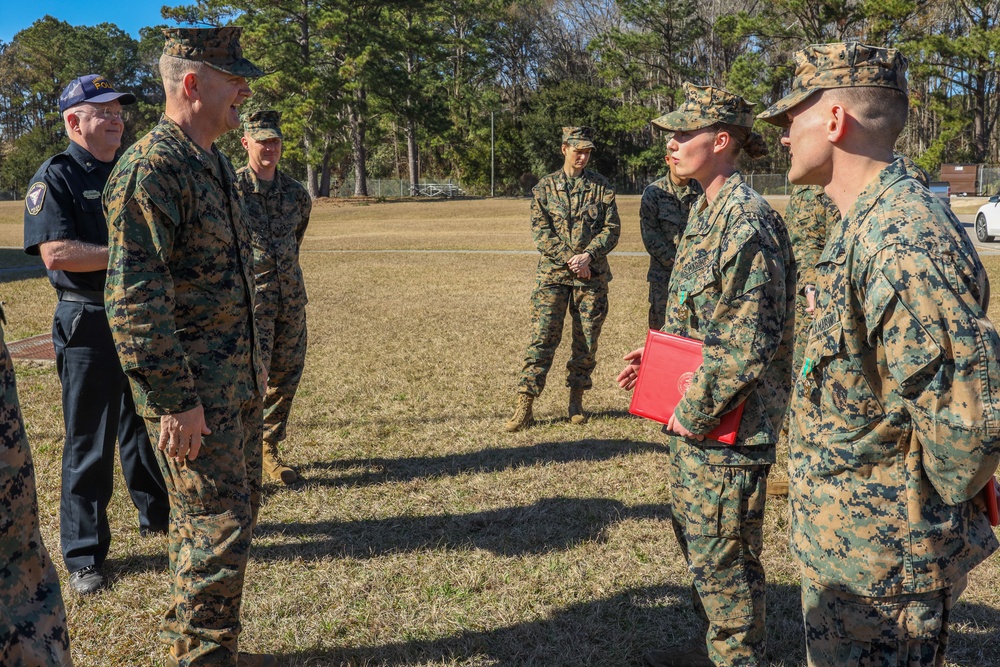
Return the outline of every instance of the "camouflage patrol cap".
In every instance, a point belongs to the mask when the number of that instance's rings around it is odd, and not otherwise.
[[[578,149],[593,149],[595,146],[593,142],[594,130],[588,127],[562,127],[562,142]]]
[[[167,39],[162,50],[164,55],[186,60],[205,62],[213,68],[232,75],[253,78],[262,76],[263,72],[255,65],[243,57],[243,51],[239,39],[242,31],[242,27],[222,27],[220,28],[170,28],[162,30]]]
[[[796,69],[790,93],[757,116],[762,120],[783,127],[788,125],[786,112],[802,102],[818,90],[854,87],[878,87],[908,92],[906,78],[907,60],[898,50],[865,45],[858,42],[848,42],[811,45],[793,55]]]
[[[720,122],[745,127],[752,127],[754,120],[753,105],[741,97],[722,89],[709,86],[696,86],[689,82],[684,82],[685,102],[675,110],[651,121],[654,126],[668,131],[690,131],[705,128]]]
[[[262,110],[251,113],[244,121],[244,130],[247,135],[258,141],[269,139],[277,138],[281,139],[283,136],[280,128],[281,112],[273,110]]]

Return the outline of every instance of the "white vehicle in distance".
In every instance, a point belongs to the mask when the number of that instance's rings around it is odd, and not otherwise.
[[[979,208],[976,216],[975,225],[976,238],[981,242],[990,242],[994,241],[995,237],[1000,234],[1000,193],[990,197],[987,203]]]

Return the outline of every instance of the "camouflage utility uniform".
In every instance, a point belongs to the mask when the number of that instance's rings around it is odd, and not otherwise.
[[[935,653],[945,645],[948,609],[964,584],[964,575],[999,546],[986,518],[971,502],[946,502],[929,467],[969,445],[971,428],[993,409],[988,387],[1000,376],[1000,367],[982,346],[989,289],[986,273],[964,230],[949,210],[907,174],[901,160],[895,161],[867,186],[842,222],[831,230],[830,241],[819,262],[819,304],[792,404],[790,454],[793,551],[803,567],[806,623],[816,637],[832,632],[821,608],[833,599],[840,610],[837,634],[847,642],[827,655],[875,644],[911,651],[911,664],[935,664]],[[964,373],[987,368],[992,371],[989,383]],[[816,654],[814,664],[834,664]],[[865,598],[865,605],[853,604],[852,595]]]
[[[707,434],[719,425],[722,416],[743,402],[742,420],[733,446],[682,437],[666,430],[669,455],[666,475],[671,491],[672,527],[693,576],[692,598],[704,632],[702,641],[682,654],[658,650],[646,655],[647,665],[700,664],[740,667],[763,665],[766,642],[765,615],[765,575],[761,560],[767,476],[775,459],[775,445],[787,403],[794,327],[795,264],[785,224],[760,195],[747,186],[738,170],[726,179],[710,203],[704,194],[694,203],[679,243],[668,292],[663,331],[704,342],[703,359],[673,414],[682,427],[695,434]],[[653,121],[667,130],[693,132],[723,123],[747,129],[747,142],[763,143],[761,137],[750,132],[755,117],[747,101],[722,89],[684,84],[686,100],[677,110]]]
[[[254,296],[252,245],[230,161],[216,149],[210,154],[196,145],[175,122],[166,117],[121,157],[104,193],[111,238],[106,297],[107,312],[124,371],[131,381],[139,413],[146,418],[152,442],[159,441],[160,417],[203,406],[210,435],[204,436],[200,454],[192,461],[177,462],[158,449],[157,456],[170,493],[170,532],[171,604],[161,628],[161,637],[172,646],[180,638],[188,649],[179,664],[235,664],[242,587],[261,484],[261,400],[263,373],[252,317]]]
[[[649,307],[648,323],[649,329],[660,330],[663,325],[669,281],[675,258],[677,244],[686,223],[691,205],[703,193],[700,185],[693,179],[682,185],[676,184],[669,174],[645,187],[640,204],[640,224],[642,239],[650,258],[647,280],[649,284]]]
[[[758,665],[763,663],[765,643],[765,574],[760,560],[767,475],[775,456],[775,444],[789,394],[795,279],[794,260],[783,221],[736,173],[727,180],[709,207],[702,196],[696,203],[682,237],[669,289],[664,331],[703,341],[703,361],[674,413],[684,427],[697,434],[714,430],[723,414],[745,401],[740,429],[733,447],[709,440],[699,442],[668,433],[669,460],[667,472],[672,498],[672,526],[692,572],[696,609],[707,627],[708,654],[716,665]]]
[[[796,262],[797,274],[797,292],[795,318],[795,341],[792,370],[792,382],[801,366],[804,348],[814,314],[806,312],[807,302],[804,289],[807,285],[818,286],[816,265],[827,241],[827,230],[840,220],[840,213],[836,206],[829,198],[821,186],[796,186],[792,191],[784,217]]]
[[[241,192],[254,243],[254,269],[256,290],[254,316],[258,332],[263,363],[268,379],[267,390],[264,401],[264,442],[273,446],[286,437],[286,428],[292,402],[303,373],[307,345],[306,312],[307,296],[302,272],[299,263],[299,251],[309,220],[312,202],[304,186],[280,170],[276,171],[274,181],[261,181],[248,165],[237,172],[237,184]]]
[[[0,406],[0,561],[3,565],[0,571],[0,665],[7,667],[59,667],[71,664],[66,616],[57,573],[41,538],[33,464],[18,399],[14,369],[3,335],[4,313],[0,305],[0,380],[4,397]]]
[[[996,462],[1000,338],[986,316],[989,297],[988,277],[965,231],[951,211],[918,182],[902,158],[895,159],[866,184],[841,221],[833,224],[818,264],[818,304],[790,408],[790,463],[791,547],[803,570],[802,601],[810,666],[944,665],[950,609],[965,585],[967,573],[999,547],[986,517],[970,500],[984,485]],[[856,86],[883,87],[894,110],[906,104],[906,59],[896,50],[851,43],[812,45],[794,55],[797,67],[791,93],[759,116],[775,124],[788,126],[789,111],[819,90]]]
[[[534,188],[531,209],[531,229],[536,246],[541,254],[537,269],[536,285],[531,297],[532,337],[526,352],[518,387],[518,392],[537,397],[543,388],[563,331],[564,318],[568,307],[573,325],[571,358],[567,364],[567,386],[573,389],[590,389],[600,332],[608,311],[608,283],[612,278],[607,256],[617,244],[620,232],[620,222],[614,192],[607,180],[595,172],[585,169],[579,178],[570,178],[561,170],[543,178]],[[566,265],[572,256],[585,252],[591,255],[590,279],[580,279]]]

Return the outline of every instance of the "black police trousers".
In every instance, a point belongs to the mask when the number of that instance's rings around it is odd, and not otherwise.
[[[106,512],[113,490],[115,441],[120,441],[120,460],[126,485],[139,514],[139,529],[165,529],[169,519],[167,492],[142,418],[137,416],[130,388],[116,353],[103,304],[59,300],[53,322],[53,339],[58,374],[62,385],[62,401],[66,434],[63,454],[60,517],[61,547],[67,570],[71,573],[89,565],[102,565],[110,548],[111,534]]]

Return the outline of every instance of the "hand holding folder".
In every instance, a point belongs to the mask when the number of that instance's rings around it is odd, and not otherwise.
[[[633,377],[629,367],[619,375],[619,385],[627,389],[634,385],[634,391],[629,412],[668,425],[674,412],[702,361],[702,342],[671,334],[650,330],[642,354],[641,362]],[[743,402],[723,415],[719,426],[704,436],[728,444],[734,444],[738,432],[744,406]]]

